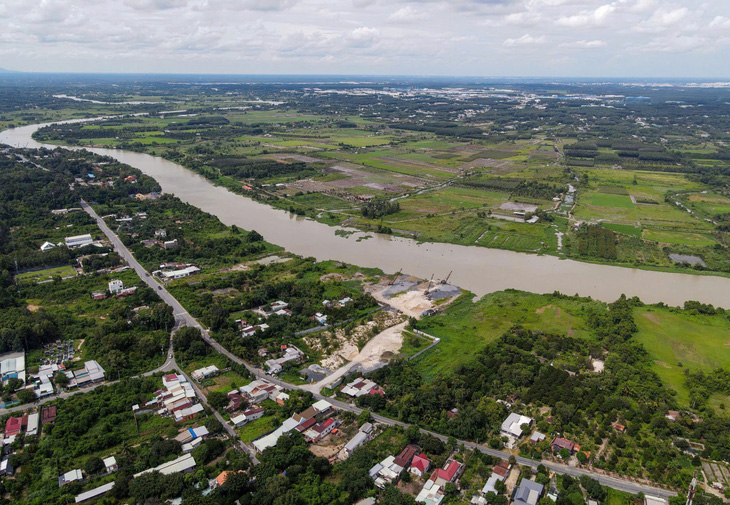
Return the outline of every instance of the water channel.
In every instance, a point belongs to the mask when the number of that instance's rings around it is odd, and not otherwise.
[[[608,302],[615,300],[623,293],[629,296],[636,296],[648,303],[662,302],[672,305],[680,305],[691,299],[730,309],[730,279],[722,277],[661,272],[586,263],[549,256],[542,256],[488,248],[435,243],[419,243],[415,240],[368,233],[357,232],[346,238],[335,234],[336,228],[278,210],[218,187],[203,177],[177,164],[155,156],[117,149],[95,148],[89,150],[135,167],[158,181],[164,192],[174,194],[182,200],[216,216],[225,224],[258,231],[268,241],[279,245],[294,253],[322,260],[332,259],[367,267],[377,267],[390,274],[399,270],[423,278],[443,278],[452,270],[450,282],[479,295],[511,288],[538,293],[558,292],[588,296]],[[38,148],[43,145],[32,139],[32,133],[45,124],[20,127],[0,132],[0,143],[18,147]],[[372,238],[356,241],[368,236]]]

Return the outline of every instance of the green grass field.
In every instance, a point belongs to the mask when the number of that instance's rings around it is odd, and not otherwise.
[[[576,314],[580,313],[582,305],[596,302],[559,299],[549,295],[538,295],[516,291],[506,291],[487,295],[474,304],[470,295],[464,295],[443,313],[423,320],[418,326],[424,331],[441,339],[440,343],[435,347],[416,359],[417,366],[427,380],[454,370],[458,365],[468,362],[485,344],[499,337],[515,324],[519,324],[529,329],[540,329],[544,331],[577,337],[590,338],[590,334],[584,321]]]
[[[685,406],[688,400],[688,391],[685,385],[684,370],[711,370],[719,367],[730,368],[730,322],[722,316],[707,316],[673,312],[669,309],[649,308],[636,309],[635,320],[639,330],[635,337],[636,341],[642,344],[652,356],[655,362],[654,369],[661,379],[677,392],[677,400]]]
[[[270,416],[266,416],[247,423],[243,427],[238,430],[239,435],[242,441],[248,443],[273,430],[280,424],[276,417]]]
[[[641,228],[634,226],[621,224],[609,223],[605,223],[602,225],[606,228],[622,234],[629,235],[636,237],[642,237],[642,232]]]
[[[628,196],[609,194],[593,194],[590,198],[591,205],[602,207],[621,208],[625,208],[629,209],[634,207],[634,205]]]
[[[716,243],[714,239],[704,234],[669,231],[645,230],[642,236],[647,239],[663,243],[667,243],[683,245],[689,245],[702,246],[713,245]]]
[[[15,277],[19,282],[40,282],[50,280],[59,275],[61,278],[73,276],[77,274],[76,270],[70,266],[63,266],[59,267],[49,268],[31,272],[22,273]]]

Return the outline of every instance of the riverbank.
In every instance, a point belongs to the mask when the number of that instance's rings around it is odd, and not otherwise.
[[[730,280],[725,277],[663,272],[596,264],[488,248],[437,243],[420,243],[416,240],[372,233],[370,240],[362,240],[369,235],[358,231],[347,238],[335,235],[337,228],[279,210],[236,194],[175,163],[149,155],[116,149],[90,149],[95,153],[109,156],[139,169],[159,182],[164,192],[173,193],[184,201],[216,216],[225,224],[259,231],[267,240],[297,254],[321,260],[333,259],[366,267],[380,268],[387,272],[405,271],[421,278],[443,278],[453,270],[451,281],[478,296],[511,288],[537,293],[559,292],[590,297],[610,303],[622,294],[637,296],[647,303],[662,302],[671,305],[681,305],[689,299],[724,307],[730,306]],[[19,147],[43,147],[31,137],[41,124],[0,132],[0,142]]]
[[[705,247],[702,251],[682,249],[682,253],[699,258],[704,257],[708,264],[696,267],[673,262],[667,253],[680,250],[676,244],[655,242],[635,235],[637,229],[631,226],[606,223],[605,227],[615,234],[617,257],[610,259],[576,253],[581,239],[572,226],[578,222],[550,212],[546,215],[552,222],[542,220],[532,224],[504,222],[501,215],[491,216],[488,207],[472,205],[473,191],[459,186],[459,177],[452,178],[437,187],[450,187],[435,195],[427,188],[393,198],[405,206],[401,212],[376,219],[368,219],[361,215],[359,204],[345,197],[321,193],[313,187],[321,183],[308,180],[282,184],[246,184],[198,161],[191,164],[186,157],[172,156],[162,145],[154,146],[111,140],[113,150],[124,149],[165,159],[199,174],[212,183],[236,194],[271,207],[336,228],[342,226],[365,233],[385,232],[390,236],[415,240],[423,244],[437,243],[486,248],[550,256],[582,262],[661,272],[729,277],[724,249]],[[585,224],[593,223],[601,208],[594,208],[592,202],[604,203],[605,197],[599,189],[581,189],[581,200],[591,212],[581,217],[590,219]],[[466,206],[458,210],[424,214],[426,208],[443,206],[446,202],[452,206],[466,198]],[[333,161],[283,152],[272,156],[278,158],[328,163]],[[347,176],[329,167],[326,171],[336,178]],[[109,144],[89,144],[87,148],[110,149]],[[79,147],[60,140],[53,141],[73,149]],[[641,212],[649,212],[649,221],[657,217],[644,208]],[[679,211],[675,219],[685,219],[684,214]],[[560,241],[556,235],[556,231],[563,233]],[[663,240],[672,240],[664,236]]]

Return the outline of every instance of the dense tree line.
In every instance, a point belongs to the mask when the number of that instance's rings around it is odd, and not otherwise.
[[[361,213],[364,218],[377,219],[384,216],[396,213],[400,210],[400,204],[396,201],[392,201],[382,198],[374,199],[367,202],[361,207]]]

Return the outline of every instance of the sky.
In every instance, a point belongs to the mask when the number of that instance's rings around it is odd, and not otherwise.
[[[412,75],[596,77],[697,77],[730,79],[730,0],[410,0],[1,0],[0,5],[0,67],[16,71],[63,72],[266,74]]]

